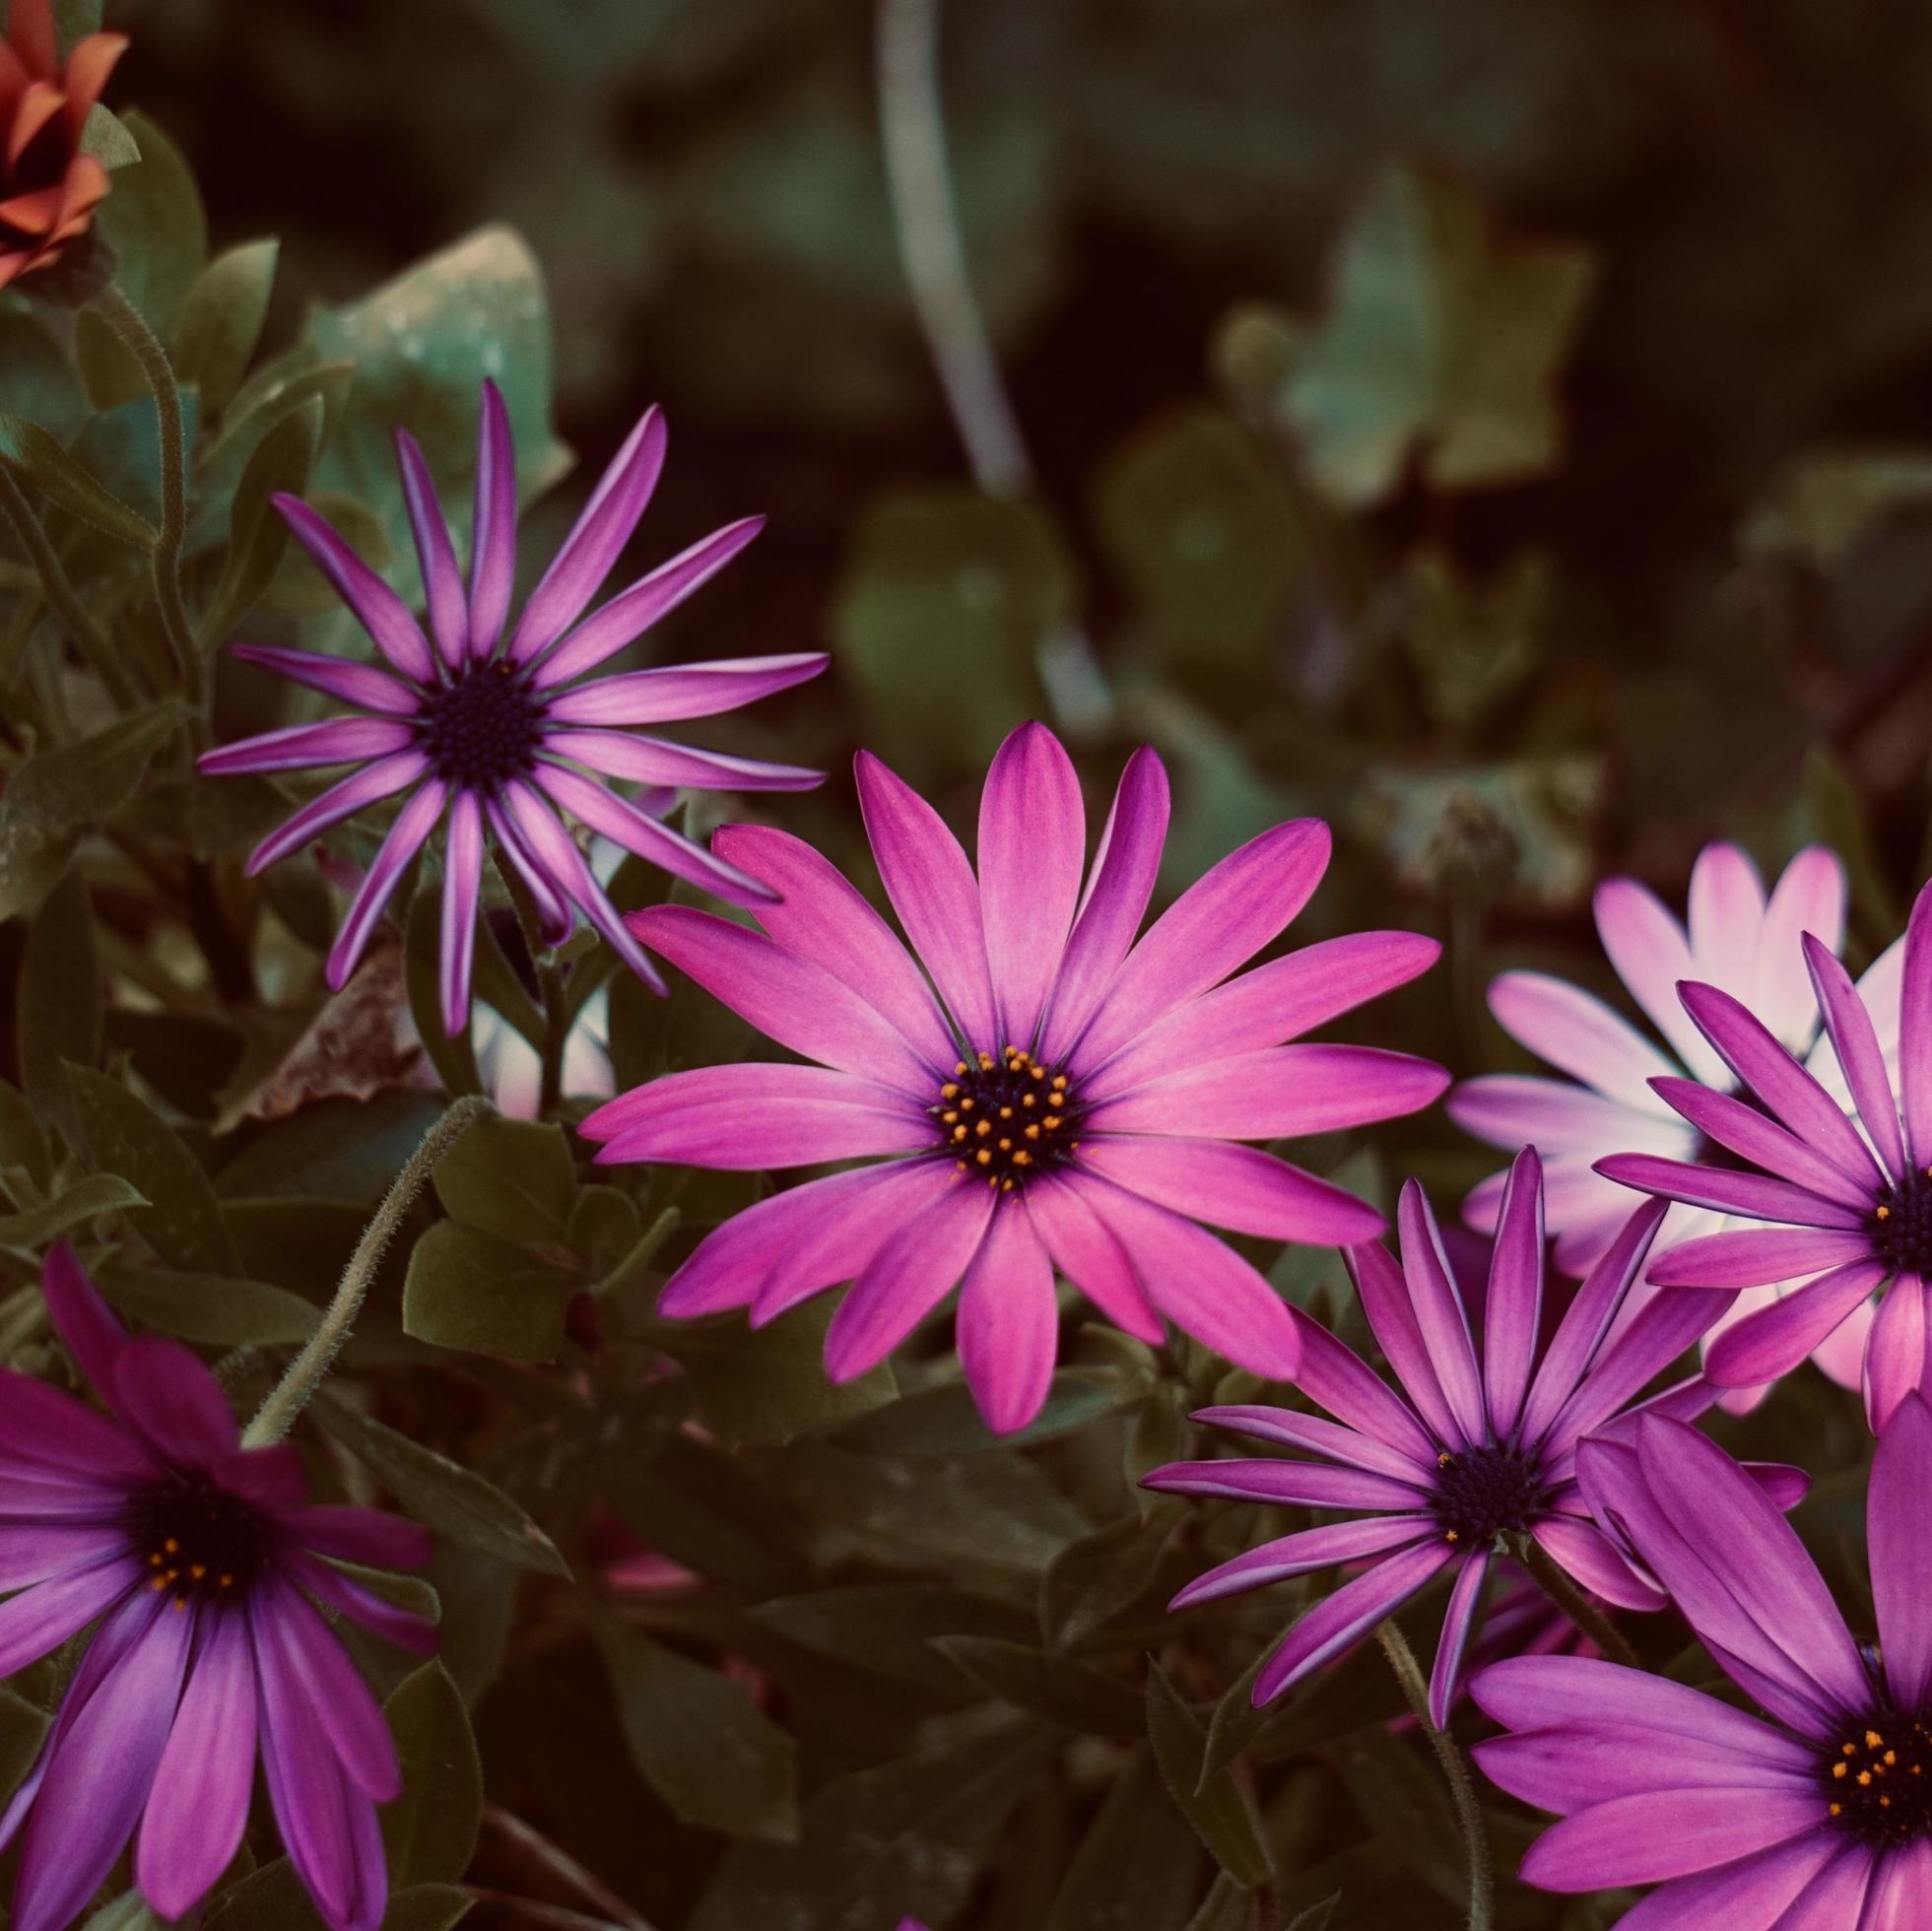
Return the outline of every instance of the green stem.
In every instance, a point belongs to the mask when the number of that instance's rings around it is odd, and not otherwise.
[[[32,504],[10,472],[0,467],[0,511],[27,553],[37,576],[47,605],[69,638],[84,655],[121,709],[131,708],[136,697],[107,636],[101,632],[78,596]]]
[[[1393,1619],[1379,1624],[1376,1633],[1393,1672],[1445,1775],[1468,1852],[1469,1870],[1467,1931],[1490,1931],[1493,1923],[1493,1870],[1489,1841],[1468,1766],[1458,1746],[1448,1732],[1436,1729],[1430,1716],[1428,1687],[1412,1650]]]
[[[1526,1535],[1515,1539],[1515,1558],[1554,1605],[1581,1629],[1608,1659],[1632,1669],[1642,1668],[1634,1649],[1601,1611],[1533,1539]]]
[[[139,365],[157,405],[161,456],[162,523],[153,562],[155,587],[162,625],[189,700],[199,703],[203,689],[202,664],[182,594],[180,573],[187,524],[186,445],[179,388],[163,345],[117,284],[110,284],[96,300],[96,307]]]
[[[541,1075],[538,1116],[549,1116],[561,1101],[565,1051],[570,1028],[570,1015],[563,969],[554,962],[539,964],[538,973],[542,1004],[545,1016],[545,1034],[541,1052]]]
[[[436,1165],[453,1141],[470,1123],[494,1110],[488,1100],[476,1095],[457,1099],[425,1137],[388,1191],[359,1242],[320,1324],[262,1406],[241,1438],[246,1449],[268,1445],[285,1437],[324,1377],[351,1331],[386,1248]]]

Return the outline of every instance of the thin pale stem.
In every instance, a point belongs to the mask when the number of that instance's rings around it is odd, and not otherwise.
[[[387,1246],[441,1157],[467,1125],[493,1111],[489,1101],[478,1095],[458,1099],[432,1127],[393,1183],[362,1236],[319,1325],[241,1436],[244,1448],[260,1447],[283,1439],[314,1394],[349,1336]]]
[[[162,521],[153,563],[155,587],[162,626],[187,696],[198,703],[203,688],[202,666],[182,593],[180,572],[187,526],[187,479],[186,446],[180,392],[167,353],[154,332],[117,284],[108,285],[94,305],[138,363],[156,401],[161,454]]]
[[[131,706],[136,697],[110,642],[82,603],[31,503],[10,471],[0,467],[0,511],[32,562],[47,606],[58,624],[100,677],[116,703],[125,709]]]
[[[1526,1535],[1516,1539],[1516,1559],[1551,1602],[1589,1636],[1606,1658],[1630,1668],[1641,1668],[1640,1660],[1630,1643],[1593,1602],[1530,1536]]]
[[[1446,1779],[1469,1857],[1467,1931],[1490,1931],[1493,1924],[1493,1868],[1489,1841],[1467,1763],[1451,1735],[1435,1727],[1430,1716],[1428,1687],[1412,1649],[1393,1619],[1377,1626],[1377,1638],[1420,1727],[1430,1741]]]
[[[571,1019],[564,970],[554,961],[539,965],[538,977],[545,1022],[545,1032],[541,1053],[539,1116],[547,1116],[555,1111],[562,1098],[564,1062]]]

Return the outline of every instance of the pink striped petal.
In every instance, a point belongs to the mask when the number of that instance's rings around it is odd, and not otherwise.
[[[1857,1931],[1913,1931],[1925,1922],[1928,1908],[1932,1903],[1932,1842],[1921,1837],[1878,1861],[1855,1845],[1842,1850],[1823,1878],[1835,1880],[1842,1913],[1835,1922],[1850,1923],[1855,1910]],[[1861,1883],[1864,1888],[1862,1904],[1858,1901]]]
[[[1266,1704],[1296,1682],[1354,1645],[1456,1559],[1454,1548],[1438,1538],[1401,1549],[1330,1594],[1307,1613],[1273,1653],[1256,1682],[1252,1696],[1257,1707]]]
[[[1867,1336],[1861,1374],[1869,1427],[1876,1435],[1882,1433],[1908,1395],[1926,1388],[1928,1369],[1926,1291],[1917,1275],[1901,1275],[1893,1282],[1880,1303]],[[1853,1315],[1863,1312],[1863,1306],[1853,1306]]]
[[[1446,1728],[1458,1694],[1461,1664],[1492,1559],[1489,1550],[1472,1551],[1458,1570],[1451,1591],[1429,1687],[1430,1721],[1438,1730]]]
[[[281,676],[326,693],[363,709],[390,715],[413,716],[424,707],[421,693],[371,665],[313,652],[238,642],[231,645],[231,655]]]
[[[1686,920],[1693,964],[1693,976],[1717,983],[1746,998],[1755,993],[1760,939],[1766,906],[1764,885],[1754,861],[1735,843],[1717,840],[1702,847],[1693,867],[1688,893]]]
[[[661,472],[666,446],[666,432],[661,412],[652,406],[638,422],[606,470],[566,540],[526,601],[507,647],[507,660],[521,665],[540,654],[570,626],[609,573],[643,513]]]
[[[1808,1835],[1817,1830],[1821,1801],[1815,1788],[1768,1789],[1741,1778],[1736,1784],[1656,1790],[1596,1805],[1555,1825],[1523,1856],[1521,1881],[1548,1890],[1568,1893],[1654,1882],[1703,1872]]]
[[[1473,1443],[1487,1436],[1485,1398],[1466,1311],[1452,1275],[1432,1209],[1419,1183],[1412,1179],[1403,1188],[1398,1207],[1402,1268],[1418,1329],[1462,1437]]]
[[[386,757],[412,746],[416,734],[411,724],[390,718],[349,717],[278,729],[201,754],[196,767],[206,775],[227,775],[330,766]]]
[[[596,1164],[674,1163],[729,1170],[758,1170],[819,1164],[827,1161],[923,1152],[932,1146],[932,1124],[900,1105],[861,1104],[817,1094],[810,1098],[769,1099],[750,1117],[735,1100],[690,1106],[626,1128],[601,1149]],[[860,1090],[894,1099],[887,1091],[821,1068],[791,1069],[821,1076],[825,1088],[837,1091]]]
[[[714,833],[714,850],[779,895],[775,902],[758,907],[759,921],[770,938],[788,952],[817,964],[856,993],[896,1027],[929,1065],[938,1070],[956,1063],[959,1047],[925,978],[884,919],[826,857],[790,833],[759,826],[729,825]]]
[[[827,1287],[856,1279],[899,1226],[923,1214],[955,1184],[958,1176],[949,1163],[915,1160],[892,1161],[832,1178],[853,1183],[820,1209],[814,1220],[774,1258],[751,1307],[750,1324],[758,1329]]]
[[[1086,1070],[1100,1063],[1165,1014],[1224,979],[1283,930],[1303,907],[1326,870],[1333,842],[1325,824],[1313,819],[1289,822],[1264,832],[1213,867],[1165,912],[1127,956],[1101,995],[1093,1018],[1071,1050],[1070,1063]]]
[[[1046,1174],[1029,1183],[1022,1194],[1039,1238],[1056,1266],[1113,1324],[1151,1346],[1163,1345],[1166,1331],[1163,1318],[1150,1302],[1126,1249],[1083,1197],[1082,1189]]]
[[[1375,1436],[1324,1417],[1259,1404],[1207,1407],[1194,1412],[1193,1419],[1202,1425],[1223,1428],[1324,1457],[1344,1465],[1387,1476],[1411,1485],[1433,1483],[1434,1456],[1424,1460]]]
[[[757,536],[766,522],[761,515],[737,521],[705,537],[614,597],[570,632],[536,667],[533,681],[539,689],[552,689],[590,670],[636,639],[717,573]]]
[[[1078,776],[1062,744],[1042,724],[1022,724],[1006,739],[992,761],[982,790],[977,844],[979,889],[986,955],[1001,1026],[1000,1041],[1033,1045],[1046,993],[1057,972],[1080,893],[1085,856],[1085,817]]]
[[[1372,1471],[1284,1458],[1230,1458],[1172,1463],[1148,1473],[1141,1485],[1154,1491],[1306,1507],[1414,1512],[1425,1506],[1430,1498],[1419,1471],[1414,1482],[1406,1482]]]
[[[50,1653],[143,1580],[131,1559],[117,1558],[91,1568],[69,1572],[0,1601],[0,1676],[9,1676]]]
[[[1598,886],[1594,899],[1595,919],[1604,949],[1620,978],[1695,1078],[1726,1090],[1732,1083],[1729,1071],[1685,1013],[1678,996],[1677,985],[1696,971],[1685,930],[1650,890],[1631,879],[1612,879]]]
[[[1854,1179],[1838,1163],[1820,1154],[1814,1141],[1803,1139],[1752,1104],[1690,1081],[1673,1078],[1656,1082],[1658,1093],[1701,1133],[1754,1165],[1829,1199],[1862,1210],[1873,1198],[1883,1178],[1867,1155],[1865,1175]]]
[[[427,840],[440,816],[447,789],[441,779],[430,778],[409,798],[396,818],[356,896],[325,964],[325,980],[332,990],[340,990],[354,970],[406,866]]]
[[[1059,1316],[1051,1264],[1021,1202],[1009,1199],[993,1214],[985,1235],[964,1275],[957,1317],[957,1345],[965,1375],[982,1419],[995,1434],[1009,1434],[1033,1421],[1045,1399],[1057,1356]]]
[[[378,760],[338,782],[305,804],[256,847],[245,864],[244,875],[251,877],[310,842],[328,828],[414,783],[429,770],[429,761],[422,753],[412,750]]]
[[[567,941],[574,929],[575,919],[569,903],[538,862],[513,819],[492,798],[484,798],[486,823],[535,903],[543,942],[555,949]]]
[[[978,887],[962,848],[933,808],[869,752],[860,751],[854,763],[864,824],[888,896],[913,948],[930,974],[967,1043],[989,1051],[1009,1042],[999,1036],[999,1019],[987,962]]]
[[[1738,1172],[1648,1156],[1620,1155],[1596,1163],[1597,1173],[1638,1190],[1747,1218],[1812,1228],[1859,1229],[1864,1224],[1861,1214],[1805,1188],[1759,1174]]]
[[[1544,1441],[1546,1455],[1560,1458],[1582,1436],[1609,1420],[1681,1354],[1707,1331],[1728,1307],[1730,1297],[1722,1291],[1671,1289],[1655,1293],[1595,1360],[1550,1426]]]
[[[1705,1371],[1719,1386],[1753,1386],[1775,1379],[1794,1368],[1885,1281],[1888,1270],[1881,1262],[1869,1259],[1842,1264],[1726,1330],[1708,1349]]]
[[[1452,1437],[1440,1432],[1433,1438],[1408,1405],[1355,1352],[1299,1310],[1292,1310],[1302,1356],[1294,1380],[1308,1396],[1358,1434],[1375,1439],[1410,1464],[1427,1472],[1434,1468],[1440,1440]],[[1394,1265],[1378,1245],[1366,1244],[1348,1251],[1352,1269],[1363,1256],[1377,1255],[1392,1274]]]
[[[395,433],[398,464],[424,589],[431,630],[443,662],[453,669],[461,665],[468,651],[468,616],[461,575],[434,482],[420,447],[408,432],[399,428]]]
[[[412,1654],[433,1654],[439,1643],[435,1627],[410,1611],[404,1610],[332,1564],[320,1561],[297,1550],[287,1556],[285,1565],[288,1577],[316,1598],[391,1644]]]
[[[104,1394],[112,1388],[115,1365],[129,1343],[127,1331],[82,1267],[71,1245],[62,1240],[50,1248],[42,1269],[42,1293],[55,1330],[88,1378]],[[1,1386],[9,1396],[6,1411],[21,1418],[34,1433],[43,1434],[54,1459],[64,1468],[76,1454],[74,1435],[84,1430],[94,1434],[99,1445],[80,1459],[87,1472],[125,1471],[140,1464],[117,1434],[76,1405],[35,1384],[25,1386],[11,1375]],[[35,1429],[31,1409],[37,1403],[56,1400],[64,1421],[70,1409],[73,1418],[67,1427],[50,1427],[44,1415]],[[6,1441],[4,1424],[0,1424],[0,1441]]]
[[[1080,1164],[1133,1192],[1184,1215],[1234,1232],[1318,1245],[1351,1245],[1377,1237],[1387,1225],[1380,1213],[1345,1190],[1259,1150],[1213,1140],[1092,1134],[1081,1142]]]
[[[442,1021],[446,1035],[453,1037],[466,1030],[469,1020],[472,971],[483,854],[482,811],[474,792],[460,791],[452,803],[444,856],[440,954],[438,978]]]
[[[1905,937],[1899,1033],[1899,1086],[1905,1134],[1912,1164],[1922,1169],[1932,1165],[1932,885],[1920,889],[1912,908]]]
[[[1862,1232],[1753,1229],[1716,1233],[1681,1242],[1660,1252],[1647,1273],[1652,1285],[1702,1288],[1752,1288],[1808,1277],[1868,1255],[1871,1243]]]
[[[1538,1342],[1544,1284],[1544,1228],[1541,1166],[1534,1150],[1526,1147],[1512,1165],[1503,1199],[1490,1271],[1484,1321],[1484,1378],[1491,1428],[1498,1436],[1509,1435],[1521,1413]]]
[[[1270,1541],[1217,1565],[1180,1590],[1167,1606],[1172,1613],[1299,1575],[1379,1556],[1439,1535],[1432,1517],[1423,1514],[1370,1517],[1323,1525]]]
[[[1666,1607],[1668,1597],[1651,1582],[1638,1576],[1626,1559],[1595,1525],[1552,1512],[1532,1525],[1532,1535],[1540,1547],[1591,1594],[1619,1607],[1651,1613]]]
[[[1440,1444],[1458,1448],[1482,1437],[1467,1434],[1447,1397],[1415,1314],[1409,1284],[1402,1270],[1379,1242],[1367,1242],[1346,1250],[1344,1258],[1357,1288],[1368,1325],[1400,1385],[1435,1438],[1430,1444],[1432,1461]]]
[[[1169,786],[1164,765],[1152,747],[1142,746],[1131,756],[1120,777],[1054,985],[1050,991],[1042,1031],[1042,1056],[1056,1064],[1087,1026],[1104,990],[1131,947],[1155,888],[1170,812]]]
[[[1492,982],[1489,994],[1490,1009],[1502,1029],[1546,1062],[1607,1097],[1640,1112],[1655,1112],[1655,1101],[1647,1084],[1651,1077],[1674,1074],[1678,1068],[1637,1030],[1595,996],[1546,973],[1519,970],[1502,973]]]
[[[1899,1177],[1904,1172],[1905,1161],[1897,1101],[1871,1015],[1839,961],[1808,933],[1803,941],[1805,963],[1827,1033],[1854,1106],[1890,1176]]]
[[[546,713],[553,721],[600,726],[629,726],[669,722],[730,711],[818,676],[831,660],[825,653],[794,653],[691,664],[620,674],[572,687],[551,698]]]
[[[1903,1398],[1881,1434],[1870,1477],[1867,1511],[1871,1579],[1885,1673],[1898,1708],[1919,1709],[1932,1686],[1932,1621],[1924,1612],[1932,1597],[1932,1541],[1924,1533],[1925,1498],[1932,1494],[1932,1414],[1916,1393]]]
[[[604,773],[646,784],[678,788],[801,791],[815,789],[825,781],[825,773],[808,768],[724,755],[645,737],[608,731],[566,730],[547,733],[546,748],[555,755],[574,760]]]
[[[1835,853],[1823,846],[1810,846],[1793,856],[1771,893],[1760,936],[1756,968],[1756,993],[1750,1002],[1776,1036],[1798,1051],[1810,1043],[1817,1031],[1817,1011],[1801,942],[1808,936],[1832,956],[1841,949],[1845,929],[1846,888],[1843,868]]]
[[[488,659],[500,639],[512,593],[516,559],[517,483],[513,436],[502,395],[494,379],[485,379],[480,410],[469,603],[469,653],[476,662]]]
[[[1444,1109],[1461,1129],[1493,1145],[1512,1149],[1532,1144],[1545,1154],[1599,1156],[1606,1150],[1676,1151],[1688,1138],[1676,1124],[1569,1083],[1529,1075],[1484,1075],[1461,1083],[1447,1097]]]
[[[269,499],[310,559],[348,606],[386,658],[406,677],[425,686],[435,680],[435,662],[424,633],[399,596],[354,551],[322,517],[299,498],[279,492]]]
[[[1707,1786],[1787,1789],[1813,1772],[1811,1761],[1774,1765],[1742,1758],[1724,1744],[1675,1735],[1666,1737],[1641,1726],[1594,1723],[1585,1725],[1550,1725],[1479,1743],[1474,1753],[1486,1775],[1507,1793],[1538,1807],[1565,1815],[1644,1791]]]

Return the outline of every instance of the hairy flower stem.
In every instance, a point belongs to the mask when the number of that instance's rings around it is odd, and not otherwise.
[[[489,1101],[478,1095],[457,1099],[426,1135],[397,1177],[362,1236],[318,1327],[272,1391],[242,1436],[242,1447],[257,1448],[283,1439],[320,1384],[352,1329],[387,1246],[441,1157],[469,1123],[494,1111]]]
[[[179,388],[164,347],[117,284],[109,284],[94,304],[138,364],[156,401],[161,454],[162,524],[153,562],[154,582],[162,626],[187,698],[198,705],[204,685],[201,657],[196,646],[181,588],[180,569],[187,520],[186,445]]]
[[[46,604],[63,631],[88,661],[118,706],[130,709],[136,697],[111,642],[83,605],[28,498],[8,470],[0,467],[0,511],[34,567]]]
[[[1491,1931],[1493,1920],[1493,1871],[1490,1845],[1467,1764],[1452,1736],[1434,1726],[1430,1716],[1428,1687],[1413,1652],[1394,1620],[1386,1620],[1377,1627],[1376,1635],[1416,1719],[1430,1741],[1450,1788],[1451,1798],[1466,1844],[1469,1863],[1469,1901],[1466,1931]]]
[[[1527,1535],[1516,1539],[1515,1557],[1550,1601],[1588,1635],[1607,1659],[1631,1668],[1641,1668],[1640,1661],[1631,1644],[1557,1564]]]

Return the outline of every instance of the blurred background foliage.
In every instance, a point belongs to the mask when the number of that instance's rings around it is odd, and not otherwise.
[[[135,37],[113,95],[142,150],[102,214],[128,288],[192,380],[196,506],[186,556],[223,739],[296,715],[281,689],[211,654],[233,630],[349,650],[353,633],[263,509],[270,487],[302,488],[402,583],[412,566],[386,437],[403,421],[461,502],[478,378],[504,380],[520,436],[530,568],[645,403],[667,406],[674,453],[633,564],[757,509],[766,534],[651,646],[681,656],[833,648],[825,682],[727,724],[726,748],[826,766],[833,781],[780,815],[865,876],[845,760],[869,743],[965,825],[987,752],[1022,715],[1046,714],[1074,742],[1096,807],[1132,743],[1158,743],[1177,779],[1169,890],[1279,817],[1318,812],[1338,829],[1336,869],[1295,935],[1409,924],[1448,941],[1442,970],[1350,1030],[1474,1070],[1525,1064],[1482,1009],[1494,970],[1537,963],[1609,991],[1587,914],[1594,880],[1627,869],[1674,895],[1706,837],[1738,835],[1768,868],[1821,836],[1846,856],[1857,965],[1890,939],[1927,862],[1932,619],[1932,15],[1872,0],[971,0],[944,20],[946,117],[966,252],[1036,482],[1000,498],[975,489],[908,302],[879,148],[872,9],[849,0],[132,0],[108,14]],[[986,1439],[937,1339],[852,1389],[822,1384],[816,1308],[766,1333],[657,1325],[651,1294],[699,1231],[753,1196],[748,1176],[590,1172],[555,1126],[496,1126],[443,1166],[320,1419],[347,1493],[387,1493],[439,1529],[446,1666],[459,1698],[397,1690],[407,1755],[456,1820],[415,1835],[397,1926],[452,1923],[467,1868],[477,1924],[742,1931],[886,1931],[906,1908],[955,1931],[1234,1931],[1460,1921],[1462,1857],[1447,1803],[1372,1650],[1258,1718],[1243,1672],[1294,1608],[1293,1588],[1168,1620],[1172,1588],[1264,1530],[1256,1510],[1138,1497],[1131,1478],[1188,1447],[1185,1410],[1232,1379],[1186,1343],[1165,1357],[1090,1329],[1029,1443]],[[0,407],[48,431],[84,473],[17,437],[0,457],[44,491],[67,566],[131,654],[127,691],[33,668],[41,616],[10,552],[0,684],[87,749],[0,797],[1,942],[6,1281],[22,1287],[55,1221],[126,1214],[95,1256],[124,1308],[212,1349],[300,1340],[381,1188],[451,1091],[483,1082],[470,1047],[412,1035],[433,982],[431,885],[345,1007],[320,992],[330,885],[294,863],[242,894],[235,859],[284,808],[264,782],[198,783],[164,751],[183,719],[127,562],[143,541],[84,481],[153,523],[155,418],[137,369],[85,313],[69,333],[7,297]],[[1726,1439],[1820,1474],[1800,1524],[1854,1601],[1865,1439],[1852,1402],[1806,1370]],[[663,1006],[616,984],[604,1032],[620,1083],[740,1052],[744,1031],[684,988]],[[1448,1204],[1495,1163],[1434,1116],[1322,1147],[1315,1163],[1382,1200],[1413,1169]],[[1334,1258],[1245,1243],[1290,1294],[1362,1340]],[[298,1924],[284,1866],[266,1863],[217,1905],[210,1931]],[[479,984],[508,1029],[539,1028],[501,912]],[[1621,1907],[1509,1889],[1499,1921],[1587,1931]],[[41,1711],[0,1692],[0,1774],[12,1778]],[[57,1374],[19,1293],[0,1311],[14,1358]],[[1492,1819],[1506,1871],[1532,1823],[1501,1804]],[[1658,1618],[1637,1633],[1660,1666],[1681,1638]]]

